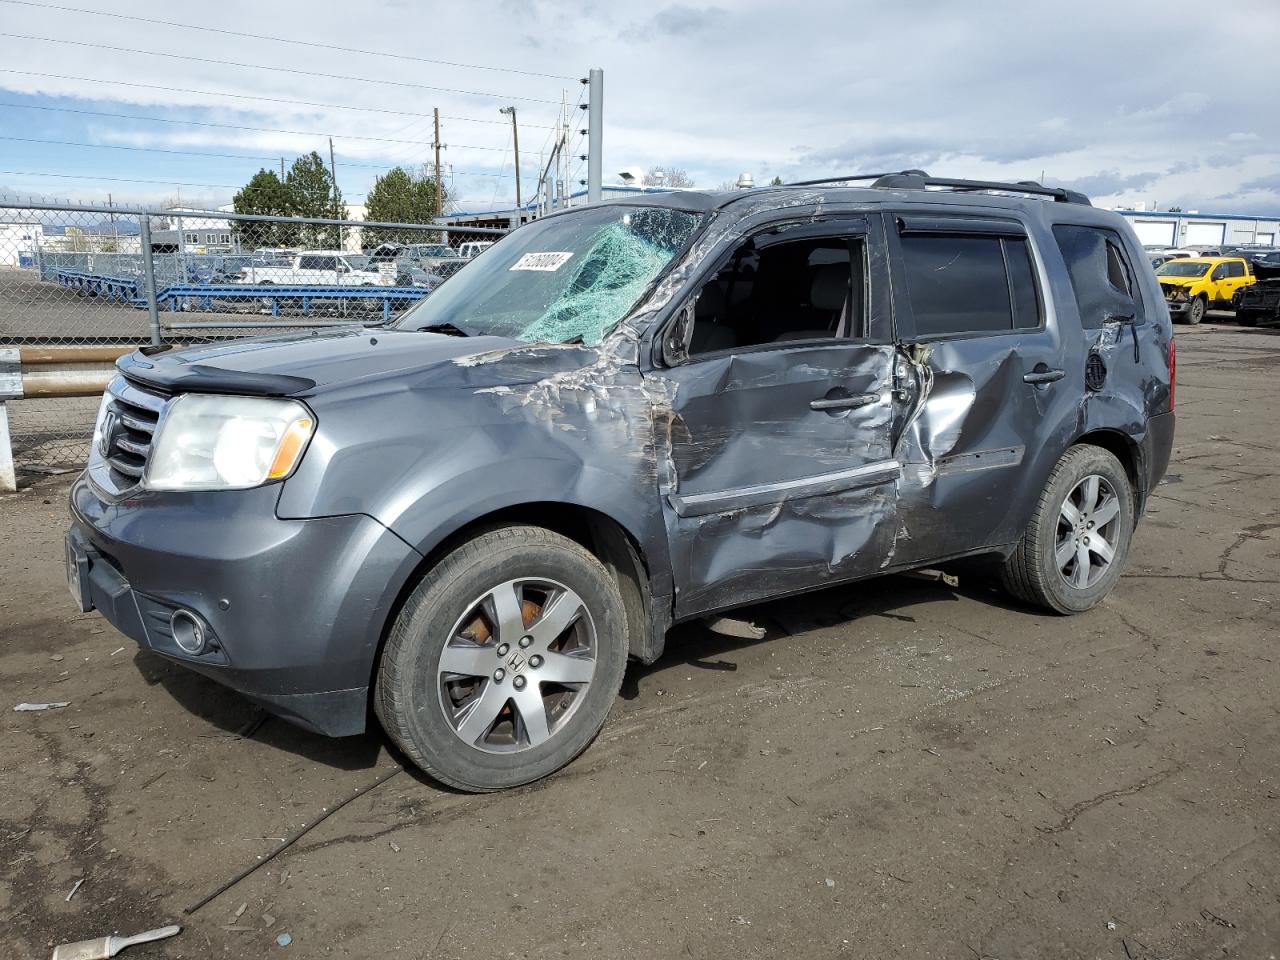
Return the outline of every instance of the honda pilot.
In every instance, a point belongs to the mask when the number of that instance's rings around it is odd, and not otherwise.
[[[1131,227],[1077,193],[1038,185],[949,180],[914,172],[723,193],[670,192],[565,210],[519,227],[397,320],[172,349],[150,346],[123,357],[102,401],[87,468],[72,486],[66,552],[69,587],[84,611],[96,609],[142,647],[218,681],[289,721],[331,737],[359,734],[378,722],[409,759],[446,785],[474,792],[512,787],[551,774],[586,749],[605,721],[629,660],[655,662],[674,624],[842,583],[978,557],[995,566],[1006,590],[1024,604],[1071,615],[1098,605],[1121,577],[1137,521],[1167,466],[1173,437],[1175,347],[1165,299]]]

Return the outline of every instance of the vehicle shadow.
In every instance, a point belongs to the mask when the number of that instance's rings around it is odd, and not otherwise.
[[[727,636],[710,630],[702,620],[677,625],[669,632],[664,653],[653,665],[630,664],[619,695],[630,701],[641,696],[641,688],[674,666],[709,670],[736,671],[739,666],[727,656],[764,643],[779,641],[814,630],[844,626],[878,617],[913,624],[916,620],[911,608],[927,603],[958,602],[963,596],[1013,611],[1028,613],[1031,609],[994,588],[989,571],[979,566],[964,569],[958,586],[950,586],[941,580],[908,575],[897,575],[838,586],[732,611],[728,616],[761,627],[765,634],[758,639]]]
[[[295,726],[272,715],[241,695],[205,677],[146,650],[139,650],[132,661],[148,686],[160,686],[178,703],[193,715],[205,721],[222,732],[214,735],[235,739],[250,739],[282,751],[300,756],[317,763],[344,770],[360,770],[372,768],[388,743],[375,721],[364,735],[340,738],[325,737]]]

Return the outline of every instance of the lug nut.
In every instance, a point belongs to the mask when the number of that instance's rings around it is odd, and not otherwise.
[[[526,685],[526,679],[522,676],[517,676],[513,682],[515,689],[519,690],[523,690]]]
[[[541,666],[543,662],[543,658],[539,655],[535,655],[530,658],[529,663],[530,667],[535,669]]]
[[[499,657],[505,657],[509,651],[509,644],[505,643],[501,643],[497,648],[496,652]]]
[[[493,673],[493,678],[495,682],[500,682],[504,679],[505,675],[505,669],[499,668]]]
[[[532,636],[526,635],[521,637],[518,643],[521,648],[527,648],[533,641]]]

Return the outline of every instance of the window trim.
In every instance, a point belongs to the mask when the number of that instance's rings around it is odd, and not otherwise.
[[[713,259],[709,259],[694,279],[690,292],[672,301],[678,304],[664,321],[655,325],[654,344],[662,344],[667,328],[694,299],[704,286],[747,242],[767,238],[756,245],[762,247],[827,238],[859,239],[863,243],[864,290],[864,317],[866,333],[870,333],[874,296],[878,289],[873,282],[871,246],[876,237],[874,213],[833,213],[829,218],[790,219],[761,224],[736,237],[730,246]],[[886,304],[889,338],[883,343],[867,335],[860,337],[828,337],[765,343],[686,355],[676,367],[729,356],[829,346],[884,346],[894,341],[892,301]]]
[[[932,343],[973,340],[1011,336],[1032,336],[1045,332],[1048,324],[1049,305],[1044,290],[1044,261],[1032,234],[1020,220],[1003,217],[921,215],[904,212],[885,211],[894,229],[888,230],[891,253],[890,284],[897,321],[897,341],[903,343]],[[1035,292],[1039,323],[1034,327],[1011,327],[1007,329],[977,330],[924,334],[918,332],[915,313],[911,301],[904,255],[901,242],[905,227],[905,234],[915,237],[936,236],[1000,240],[1000,252],[1005,268],[1011,323],[1016,324],[1015,301],[1004,239],[1022,240],[1026,244]],[[921,229],[923,223],[936,224],[936,229]]]

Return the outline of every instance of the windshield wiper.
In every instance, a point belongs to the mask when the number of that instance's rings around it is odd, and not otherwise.
[[[456,325],[450,322],[442,322],[416,328],[416,330],[423,332],[434,332],[452,336],[456,336],[467,337],[471,335],[467,331]]]

